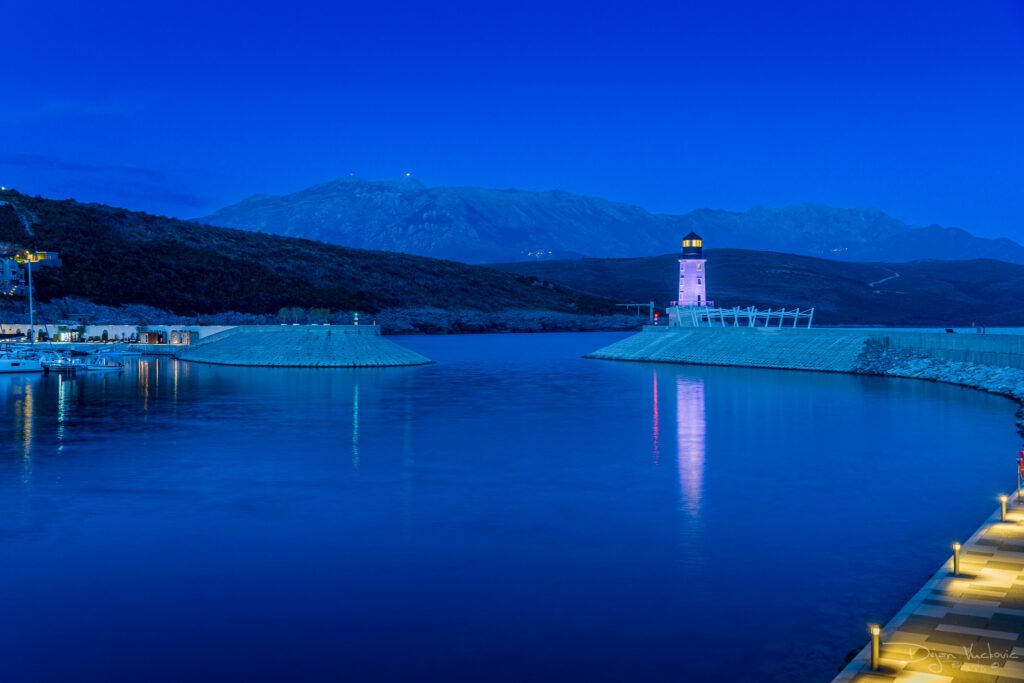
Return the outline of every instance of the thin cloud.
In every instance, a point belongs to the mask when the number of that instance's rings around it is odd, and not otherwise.
[[[126,185],[111,187],[113,195],[127,199],[139,199],[148,201],[197,209],[208,209],[212,204],[210,199],[202,196],[174,190],[154,185],[138,184]]]
[[[172,175],[150,168],[120,164],[100,164],[86,163],[45,155],[10,153],[0,153],[0,167],[19,168],[40,171],[52,181],[59,179],[64,192],[72,196],[81,194],[105,197],[107,202],[132,205],[143,203],[151,207],[179,207],[190,210],[207,210],[214,204],[209,198],[177,189],[178,182]]]
[[[165,173],[149,168],[127,165],[112,165],[88,164],[42,155],[20,154],[0,154],[0,165],[28,168],[41,169],[78,173],[115,173],[128,176],[142,177],[152,179],[164,179],[168,177]]]

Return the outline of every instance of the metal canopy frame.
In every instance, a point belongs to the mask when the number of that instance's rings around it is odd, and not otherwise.
[[[675,326],[685,326],[684,321],[688,321],[692,327],[760,327],[764,328],[803,327],[810,329],[813,323],[814,308],[806,309],[795,308],[791,309],[759,309],[753,306],[746,307],[720,308],[704,306],[677,306],[669,310],[671,324]]]

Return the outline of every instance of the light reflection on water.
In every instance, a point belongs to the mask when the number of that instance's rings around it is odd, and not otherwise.
[[[702,379],[688,379],[680,376],[676,378],[677,444],[677,453],[680,484],[683,497],[683,508],[690,517],[699,517],[703,483],[706,432],[705,417],[704,384]]]
[[[123,375],[0,376],[0,535],[0,649],[8,680],[230,680],[314,678],[356,680],[827,680],[850,648],[863,643],[863,623],[892,615],[944,558],[950,537],[965,537],[992,509],[991,496],[1009,481],[1016,441],[1009,401],[949,386],[846,376],[588,361],[579,357],[618,336],[558,334],[399,339],[438,363],[418,368],[325,371],[248,369],[184,364],[158,357],[136,360]],[[795,664],[793,642],[807,645]]]

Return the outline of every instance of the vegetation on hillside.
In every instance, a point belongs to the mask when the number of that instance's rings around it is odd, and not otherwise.
[[[546,310],[582,314],[614,314],[613,302],[519,275],[448,261],[387,252],[359,250],[299,239],[200,224],[99,205],[31,197],[10,190],[0,195],[0,243],[61,253],[61,267],[34,269],[36,289],[41,300],[74,297],[109,306],[140,304],[182,315],[207,314],[228,311],[275,315],[285,307],[373,312],[402,307],[461,309],[494,312],[510,309]],[[16,213],[29,218],[28,229]]]

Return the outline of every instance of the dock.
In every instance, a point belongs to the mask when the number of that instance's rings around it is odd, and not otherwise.
[[[712,365],[846,373],[917,379],[955,384],[1008,397],[1024,405],[1024,334],[939,333],[928,331],[853,329],[798,329],[782,328],[645,326],[642,331],[589,354],[588,358],[604,360]],[[1018,413],[1018,428],[1024,436],[1024,411]]]
[[[891,681],[906,683],[1024,683],[1024,508],[1011,499],[1004,523],[998,510],[962,545],[958,575],[954,574],[952,554],[927,583],[881,631],[879,667],[874,671],[870,665],[871,645],[867,645],[835,679],[833,683],[880,683]]]

